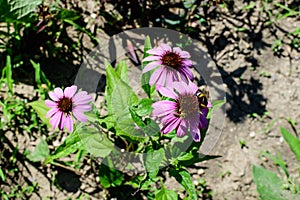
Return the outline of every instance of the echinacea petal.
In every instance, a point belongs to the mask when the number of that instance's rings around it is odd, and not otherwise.
[[[65,125],[67,129],[69,132],[73,132],[73,123],[72,119],[70,115],[67,115],[65,119],[66,121],[65,120]]]
[[[160,67],[162,68],[159,68],[153,72],[150,78],[149,83],[151,86],[155,84],[153,83],[156,83],[164,69],[164,67]]]
[[[192,117],[194,118],[190,119],[190,132],[192,137],[195,142],[200,142],[201,136],[201,135],[200,131],[198,127],[199,123],[197,118],[196,120],[196,117]]]
[[[189,88],[185,82],[181,81],[179,82],[174,82],[173,85],[174,90],[176,90],[179,94],[184,95],[188,94],[189,92]]]
[[[63,130],[66,122],[66,117],[67,116],[63,115],[61,117],[60,123],[59,121],[58,128],[61,130]]]
[[[183,76],[188,77],[189,80],[193,81],[194,80],[194,76],[190,70],[186,67],[182,67],[179,71],[180,75],[181,73],[181,78]]]
[[[59,111],[60,112],[57,112],[53,115],[52,116],[49,121],[52,126],[53,129],[56,129],[54,128],[58,127],[58,125],[60,122],[61,118],[63,114],[63,113]]]
[[[181,119],[180,118],[172,117],[164,126],[161,130],[161,132],[165,134],[170,132],[178,126],[181,121]]]
[[[55,113],[60,112],[58,108],[54,108],[50,110],[49,110],[46,115],[46,118],[52,117]]]
[[[149,56],[143,59],[142,62],[153,61],[160,60],[161,58],[161,56],[155,56],[157,55],[153,56]]]
[[[151,49],[146,52],[149,54],[160,55],[165,52],[164,51],[162,48],[153,48],[155,49]]]
[[[172,49],[168,44],[162,43],[159,45],[165,52],[171,52],[172,50]]]
[[[153,62],[152,62],[146,65],[143,70],[142,73],[145,73],[159,66],[160,64],[161,66],[161,62],[159,61],[155,61]]]
[[[87,94],[87,92],[86,91],[82,91],[80,92],[79,92],[73,96],[72,100],[75,105],[80,104],[84,104],[88,103],[92,101],[92,96]]]
[[[180,57],[183,58],[190,58],[191,57],[189,53],[186,51],[181,51],[180,53]]]
[[[174,47],[173,50],[173,52],[179,54],[179,56],[182,50],[178,47]]]
[[[200,114],[199,119],[199,123],[200,129],[206,129],[207,125],[208,125],[208,121],[205,116]]]
[[[72,98],[76,92],[77,90],[77,86],[74,85],[70,87],[66,87],[64,90],[64,93],[65,97]]]
[[[50,100],[45,100],[45,105],[50,108],[56,108],[57,107],[57,103]]]
[[[154,103],[153,102],[152,107],[155,109],[152,111],[152,115],[155,117],[161,117],[167,115],[171,113],[176,109],[176,104],[177,106],[176,102],[168,101],[159,101]]]
[[[51,91],[48,93],[50,98],[55,101],[58,101],[59,99],[59,97],[52,91]]]
[[[86,112],[91,110],[92,108],[92,106],[91,105],[81,104],[79,105],[75,105],[75,106],[72,111],[76,111],[74,110],[81,112]]]
[[[57,88],[54,89],[54,92],[59,99],[63,97],[64,95],[63,90],[62,89],[57,87]]]
[[[158,90],[160,94],[161,93],[163,96],[168,97],[174,99],[178,99],[178,95],[175,93],[173,92],[175,91],[168,89],[170,88],[164,87],[162,87]]]
[[[185,59],[183,60],[182,61],[182,65],[186,67],[189,67],[190,68],[193,64],[191,60]]]
[[[74,116],[78,121],[82,122],[86,122],[87,121],[87,117],[81,112],[77,110],[73,110],[73,112],[72,112]]]
[[[183,137],[188,131],[188,125],[189,127],[187,120],[182,120],[179,126],[178,127],[177,132],[176,130],[176,135],[179,137]]]

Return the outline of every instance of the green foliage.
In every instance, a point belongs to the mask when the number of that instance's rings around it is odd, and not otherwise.
[[[120,186],[122,183],[124,179],[124,177],[122,173],[114,168],[109,158],[106,158],[104,162],[108,164],[109,165],[103,164],[102,163],[99,169],[99,176],[101,185],[105,188]]]
[[[50,123],[48,118],[46,118],[46,115],[49,110],[50,109],[46,106],[44,101],[40,100],[36,101],[34,101],[29,103],[29,104],[35,111],[41,120],[50,128],[52,127]]]
[[[175,191],[171,190],[164,189],[166,188],[164,186],[162,182],[162,186],[161,190],[157,191],[157,193],[155,195],[155,199],[158,200],[176,200],[178,199],[178,195]]]
[[[162,148],[158,150],[148,151],[146,155],[145,164],[146,169],[149,174],[149,177],[153,179],[154,178],[157,176],[159,169],[159,167],[163,159],[165,154],[164,149],[162,149]]]
[[[280,130],[286,142],[287,142],[291,149],[294,153],[299,163],[300,163],[300,141],[297,137],[293,135],[288,131],[282,127],[280,127]]]
[[[50,152],[49,149],[47,142],[45,140],[41,139],[40,143],[36,146],[35,150],[31,154],[27,156],[28,159],[34,162],[38,162],[44,160],[48,157]]]

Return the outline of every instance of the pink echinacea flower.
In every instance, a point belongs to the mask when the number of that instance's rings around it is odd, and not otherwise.
[[[174,81],[178,81],[182,80],[188,84],[189,80],[193,81],[194,77],[192,73],[189,68],[193,67],[192,66],[192,61],[188,59],[191,57],[189,53],[180,49],[179,47],[175,47],[172,49],[169,45],[165,44],[160,44],[158,48],[151,49],[146,52],[151,55],[143,59],[143,62],[152,61],[146,65],[143,70],[143,74],[153,69],[157,68],[152,74],[148,83],[152,86],[155,82],[157,89],[162,86],[170,86]]]
[[[204,97],[199,95],[200,93],[197,86],[191,82],[188,84],[182,81],[180,82],[175,82],[169,87],[160,87],[159,92],[164,96],[174,99],[174,101],[164,100],[153,103],[152,106],[154,108],[153,112],[153,116],[158,118],[162,122],[163,126],[161,132],[165,134],[170,132],[176,128],[176,134],[179,138],[183,136],[189,131],[194,141],[199,142],[201,137],[200,129],[204,129],[208,126],[208,121],[206,117],[208,113],[208,108],[213,106],[207,99],[203,100]]]
[[[73,121],[71,115],[81,122],[86,122],[87,118],[84,114],[84,112],[90,111],[92,107],[88,104],[92,101],[92,96],[88,95],[86,91],[81,91],[76,94],[77,86],[73,85],[73,86],[64,88],[64,92],[60,87],[55,88],[53,92],[50,90],[49,95],[52,100],[46,100],[45,105],[51,108],[51,110],[47,112],[46,117],[49,118],[50,116],[50,122],[52,125],[53,130],[57,127],[61,130],[63,130],[65,126],[69,132],[73,132]]]

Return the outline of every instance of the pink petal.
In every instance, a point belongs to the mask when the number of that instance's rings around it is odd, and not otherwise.
[[[74,94],[75,94],[77,90],[77,86],[74,85],[70,87],[66,87],[64,91],[64,93],[65,97],[72,98]]]
[[[63,115],[63,112],[59,112],[61,111],[57,112],[51,117],[49,121],[50,123],[51,125],[52,123],[52,128],[54,129],[59,126],[57,125],[60,123],[62,115]]]
[[[57,103],[50,100],[45,100],[45,105],[48,107],[52,108],[56,108],[57,107]]]
[[[58,101],[59,99],[59,97],[52,91],[51,91],[48,93],[50,98],[55,101]]]
[[[66,122],[66,116],[64,115],[62,115],[60,122],[58,125],[59,129],[62,130],[63,130]]]
[[[171,89],[169,88],[162,87],[159,89],[159,93],[160,93],[164,96],[174,99],[178,99],[178,95],[173,92],[172,87]]]
[[[164,86],[165,84],[166,77],[167,71],[165,68],[164,71],[163,69],[159,77],[156,82],[156,86],[159,86],[157,88],[161,86]],[[163,66],[162,68],[164,68]]]
[[[166,74],[166,87],[170,87],[175,80],[173,80],[173,73],[177,73],[176,72],[172,70],[168,70]]]
[[[194,80],[194,77],[191,71],[186,67],[182,67],[179,72],[180,72],[181,75],[185,75],[186,76],[192,81]]]
[[[207,106],[208,108],[212,108],[213,106],[211,102],[209,100]]]
[[[76,110],[77,111],[82,112],[86,112],[91,110],[92,108],[92,106],[91,105],[87,105],[83,104],[81,105],[77,105],[74,107],[72,112]]]
[[[87,94],[87,92],[86,91],[82,91],[80,92],[79,92],[73,96],[75,97],[72,98],[72,100],[75,105],[80,104],[84,104],[88,103],[92,101],[92,96]]]
[[[198,127],[199,123],[197,118],[196,117],[192,117],[194,118],[190,119],[190,132],[195,142],[199,142],[201,138],[201,136],[200,131]]]
[[[164,53],[164,50],[160,48],[153,48],[155,49],[151,49],[147,51],[148,54],[161,55]]]
[[[188,124],[187,120],[182,120],[179,126],[178,127],[177,132],[176,130],[176,135],[179,137],[181,137],[185,135],[188,131]]]
[[[185,59],[183,60],[182,61],[182,65],[187,67],[191,67],[193,64],[191,60]]]
[[[161,132],[165,134],[170,132],[178,126],[181,121],[181,120],[182,119],[178,118],[173,117],[173,119],[169,121],[165,125],[161,130]]]
[[[152,62],[146,65],[143,70],[142,73],[145,73],[159,66],[160,64],[161,66],[161,62],[159,61],[155,61],[153,62]]]
[[[183,95],[190,94],[189,91],[189,89],[186,83],[182,81],[178,81],[180,82],[174,82],[173,85],[174,89],[180,94]]]
[[[172,50],[172,48],[168,45],[164,43],[162,43],[159,45],[164,51],[169,52],[173,51]]]
[[[72,112],[74,116],[78,121],[82,122],[86,122],[87,121],[87,117],[81,112],[77,110],[75,110]]]
[[[164,116],[169,114],[173,112],[176,108],[176,102],[168,101],[159,101],[154,103],[153,102],[152,107],[155,109],[152,111],[152,115],[158,117]]]
[[[59,99],[63,97],[64,95],[63,90],[60,88],[58,87],[54,89],[54,92]]]
[[[174,47],[173,50],[174,53],[180,54],[182,51],[179,47]]]
[[[160,77],[162,72],[165,68],[163,67],[161,67],[159,68],[153,72],[150,78],[149,83],[151,86],[155,83],[156,83],[159,78]]]
[[[181,58],[190,58],[191,57],[189,53],[186,51],[181,51],[180,54]]]
[[[59,112],[59,109],[58,108],[54,108],[50,110],[49,110],[46,115],[46,118],[52,117],[55,113]]]
[[[148,56],[142,60],[142,62],[153,61],[160,60],[161,58],[161,56]]]
[[[66,127],[69,132],[73,132],[73,123],[72,119],[70,115],[67,115],[65,119],[66,120],[65,123]]]

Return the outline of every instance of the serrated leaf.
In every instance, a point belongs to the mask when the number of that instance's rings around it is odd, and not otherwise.
[[[300,141],[297,137],[293,135],[288,131],[282,127],[280,127],[280,130],[285,140],[288,144],[294,153],[299,163],[300,163]]]
[[[26,157],[30,160],[34,162],[38,162],[43,160],[47,158],[48,157],[50,152],[49,149],[47,142],[43,139],[41,139],[40,143],[36,146],[35,150],[29,155]]]
[[[89,125],[82,124],[76,128],[76,132],[80,138],[82,143],[87,151],[91,153],[92,155],[103,158],[110,154],[111,151],[114,150],[114,145],[101,130],[101,128],[91,124]]]
[[[191,177],[189,173],[186,170],[182,169],[179,170],[175,169],[171,169],[170,171],[170,175],[174,177],[185,189],[189,195],[189,198],[193,200],[197,200],[198,199],[196,190],[194,185],[191,179]]]
[[[50,109],[46,106],[44,101],[42,100],[37,100],[39,101],[34,101],[29,103],[29,104],[35,111],[39,117],[48,127],[49,128],[53,127],[52,126],[50,123],[48,118],[46,118],[46,115],[47,113]]]
[[[81,140],[81,139],[76,132],[76,129],[72,134],[68,135],[64,142],[56,149],[54,153],[49,156],[45,161],[45,164],[50,163],[56,159],[67,156],[73,153],[77,150],[83,147]]]
[[[17,19],[20,19],[30,14],[35,12],[37,8],[42,2],[42,0],[10,0],[6,1],[10,4],[10,12],[14,13],[16,15]]]
[[[127,84],[129,84],[128,72],[126,62],[124,61],[120,61],[117,65],[116,69],[116,73],[120,78],[123,81]]]
[[[99,176],[101,185],[105,188],[114,187],[121,185],[124,179],[123,174],[119,171],[113,168],[111,161],[110,162],[109,158],[105,158],[104,162],[105,164],[102,163],[99,169]]]
[[[157,192],[155,196],[155,199],[158,200],[176,200],[178,199],[178,195],[175,191],[164,189],[166,188],[163,188]]]
[[[152,178],[156,177],[157,174],[159,170],[159,167],[165,155],[165,152],[163,148],[158,149],[160,150],[154,150],[150,152],[147,152],[145,160],[145,165],[146,169],[149,174],[149,177]]]
[[[285,184],[276,174],[260,166],[256,166],[254,165],[252,169],[255,183],[259,194],[261,199],[264,200],[286,200],[297,199],[299,200],[299,196],[292,193],[291,191],[282,189],[284,184]]]

